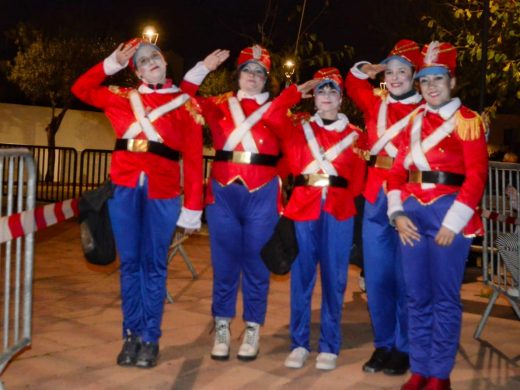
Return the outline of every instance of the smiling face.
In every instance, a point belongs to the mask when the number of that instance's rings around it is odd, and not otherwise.
[[[262,92],[267,80],[267,76],[265,71],[263,67],[253,62],[249,62],[244,66],[240,70],[238,83],[240,89],[249,95],[253,96],[258,94]]]
[[[433,108],[439,107],[450,101],[451,97],[451,91],[455,86],[455,78],[451,78],[447,73],[443,74],[434,74],[422,76],[419,78],[419,82],[421,93],[426,102]]]
[[[342,101],[340,92],[336,89],[326,84],[325,86],[315,90],[314,95],[315,105],[317,109],[319,116],[325,119],[336,119],[341,105],[341,101]]]
[[[409,92],[413,89],[413,72],[411,67],[405,64],[397,59],[392,59],[387,63],[386,68],[384,72],[384,79],[387,88],[390,93],[395,96],[400,96],[405,94]]]
[[[166,79],[166,63],[163,56],[157,49],[150,45],[144,45],[139,48],[135,56],[135,67],[137,76],[145,82],[145,83],[152,84],[164,83]]]

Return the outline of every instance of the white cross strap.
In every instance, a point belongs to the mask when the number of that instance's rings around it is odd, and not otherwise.
[[[261,106],[246,118],[238,101],[235,97],[231,97],[228,102],[233,119],[236,127],[228,137],[224,145],[223,150],[232,151],[241,143],[245,150],[251,152],[258,153],[258,148],[250,131],[253,126],[261,120],[263,115],[267,110],[271,104],[271,101]]]
[[[156,108],[147,115],[139,93],[134,90],[129,95],[130,103],[137,121],[132,123],[126,131],[122,138],[129,139],[134,138],[143,131],[147,139],[152,141],[163,142],[162,138],[156,130],[152,123],[165,114],[172,111],[185,104],[190,98],[188,94],[181,94],[165,104]]]
[[[311,126],[309,122],[304,121],[302,124],[307,142],[313,156],[314,160],[305,167],[302,173],[307,174],[317,173],[320,169],[324,172],[330,175],[337,175],[337,172],[332,163],[335,159],[357,139],[359,135],[354,131],[323,153],[320,152],[320,147],[316,139]]]

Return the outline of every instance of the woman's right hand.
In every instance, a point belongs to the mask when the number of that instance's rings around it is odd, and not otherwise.
[[[322,80],[313,79],[297,86],[298,91],[302,94],[302,98],[309,98],[313,95],[309,93],[314,90],[314,89]]]
[[[117,48],[115,52],[116,54],[116,59],[118,63],[122,66],[125,66],[128,62],[133,56],[137,50],[137,45],[136,45],[129,43],[121,43]]]
[[[376,78],[377,74],[385,70],[386,69],[386,65],[382,64],[373,64],[367,63],[362,65],[359,69],[362,72],[366,74],[369,78],[374,79]]]
[[[395,227],[399,234],[401,241],[403,245],[407,245],[414,246],[414,241],[420,241],[420,235],[416,226],[406,215],[401,215],[395,218]]]
[[[224,50],[218,49],[208,55],[203,61],[204,66],[209,70],[212,71],[216,70],[229,56],[230,54],[229,50]]]

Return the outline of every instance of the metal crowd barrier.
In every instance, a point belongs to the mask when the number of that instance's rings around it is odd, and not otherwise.
[[[3,286],[0,301],[3,308],[2,322],[0,326],[2,337],[2,349],[0,357],[0,375],[11,359],[31,344],[31,323],[33,267],[34,253],[34,234],[32,233],[0,244],[0,280]],[[34,209],[35,203],[36,177],[36,169],[32,153],[27,149],[0,149],[0,182],[2,186],[0,193],[0,218],[9,216],[27,210]]]
[[[485,231],[482,244],[483,274],[484,283],[492,288],[491,297],[474,334],[474,338],[479,338],[490,315],[491,311],[499,296],[503,296],[508,300],[517,316],[520,318],[520,311],[519,307],[520,301],[519,293],[520,271],[520,220],[519,216],[520,210],[520,164],[496,162],[489,162],[488,182],[482,203]]]

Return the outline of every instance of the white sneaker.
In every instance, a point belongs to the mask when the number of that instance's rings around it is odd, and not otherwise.
[[[298,347],[293,350],[292,351],[286,359],[284,365],[288,368],[302,368],[309,355],[309,351],[305,348],[301,347]]]
[[[229,330],[230,319],[215,318],[215,339],[213,347],[211,353],[211,358],[215,360],[229,360],[230,342],[230,328]]]
[[[316,361],[316,368],[322,370],[332,370],[336,368],[336,362],[338,355],[331,353],[322,352],[318,354]]]
[[[250,361],[256,359],[259,351],[259,340],[260,324],[252,322],[246,322],[246,327],[244,336],[243,341],[239,349],[237,356],[238,359],[244,361]]]
[[[519,293],[519,289],[514,287],[509,287],[507,290],[507,294],[512,297],[519,297],[520,295]]]

